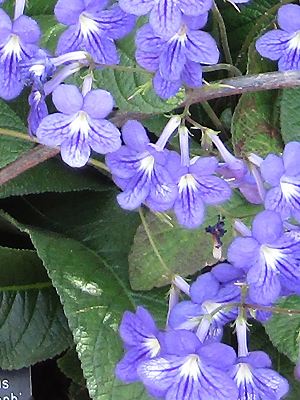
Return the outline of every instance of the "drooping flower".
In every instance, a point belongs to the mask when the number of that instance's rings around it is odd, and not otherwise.
[[[115,373],[118,378],[119,379],[126,383],[130,383],[139,380],[137,373],[137,367],[142,361],[153,358],[159,355],[161,348],[159,337],[160,333],[148,311],[142,307],[137,307],[136,314],[126,311],[123,316],[119,331],[125,347],[126,352],[121,361],[117,364]]]
[[[214,175],[218,167],[218,160],[214,157],[194,157],[191,161],[189,157],[188,130],[184,127],[180,129],[180,140],[181,158],[176,152],[171,153],[168,162],[168,167],[174,180],[178,186],[178,196],[174,204],[174,211],[180,225],[191,229],[196,228],[203,223],[205,215],[205,209],[206,205],[213,205],[220,204],[228,200],[231,195],[231,190],[228,184],[220,178]]]
[[[241,299],[241,288],[236,284],[245,282],[245,272],[241,269],[235,267],[227,263],[221,263],[213,268],[211,272],[205,273],[199,276],[195,282],[191,285],[190,292],[191,301],[183,301],[177,304],[170,313],[169,320],[169,326],[174,329],[185,329],[194,331],[197,335],[201,342],[218,341],[222,338],[224,325],[231,321],[234,321],[238,314],[237,307],[226,310],[225,307],[226,303],[239,302]],[[224,308],[216,312],[216,310],[224,304]]]
[[[257,215],[254,219],[251,232],[245,237],[236,238],[229,247],[228,252],[228,260],[233,263],[236,267],[244,269],[248,271],[246,280],[249,286],[249,296],[252,301],[258,304],[270,304],[276,301],[281,292],[282,288],[286,287],[300,294],[300,241],[289,235],[284,232],[283,225],[280,215],[273,211],[263,211]]]
[[[290,142],[285,147],[282,157],[270,153],[260,165],[261,172],[264,179],[272,188],[267,192],[265,200],[265,208],[279,212],[284,219],[293,216],[299,219],[300,215],[300,170],[299,166],[300,148],[300,142]]]
[[[37,89],[33,89],[28,98],[28,103],[29,101],[30,108],[27,120],[28,122],[28,131],[31,136],[35,135],[39,126],[42,121],[48,114],[48,108],[46,103],[44,94],[38,90]]]
[[[256,43],[256,49],[262,56],[278,62],[278,69],[282,71],[291,70],[296,70],[300,69],[300,5],[288,4],[279,8],[277,18],[279,29],[275,29],[268,32],[258,39]]]
[[[234,350],[230,347],[224,344],[218,343],[203,345],[194,333],[184,330],[168,331],[163,335],[162,344],[162,350],[160,355],[154,358],[145,361],[139,364],[137,371],[140,378],[150,393],[156,397],[162,397],[167,400],[204,399],[222,400],[226,399],[237,400],[237,387],[227,372],[232,366],[235,361],[236,357]]]
[[[22,64],[27,62],[34,57],[38,49],[37,43],[38,43],[40,36],[40,30],[35,20],[23,15],[20,16],[12,22],[7,14],[1,9],[0,10],[0,88],[0,97],[6,100],[10,100],[18,96],[21,92],[26,82],[26,78],[23,72]]]
[[[136,37],[136,61],[144,68],[155,73],[153,80],[153,85],[156,92],[161,98],[168,98],[176,94],[183,83],[189,87],[197,87],[202,85],[202,69],[201,64],[217,64],[219,57],[219,51],[215,41],[209,33],[199,30],[206,22],[206,15],[205,18],[200,18],[200,22],[193,19],[185,19],[176,33],[176,34],[168,38],[164,39],[155,34],[151,27],[148,23],[138,30]]]
[[[180,27],[184,15],[187,16],[198,16],[208,12],[212,6],[212,0],[119,0],[120,7],[127,12],[139,16],[150,13],[149,22],[154,32],[161,37],[168,38],[176,34]]]
[[[60,36],[57,47],[57,54],[62,54],[77,50],[85,50],[90,54],[95,62],[103,64],[118,64],[119,58],[114,40],[119,39],[125,36],[133,29],[135,22],[135,18],[131,15],[127,14],[116,5],[113,6],[108,9],[103,9],[107,6],[108,0],[98,0],[97,2],[86,0],[58,0],[54,10],[56,18],[63,24],[70,27]]]
[[[129,121],[123,126],[122,133],[122,137],[125,144],[117,151],[106,156],[106,163],[112,173],[114,182],[124,191],[116,197],[118,202],[123,209],[134,210],[144,202],[152,209],[156,211],[166,211],[172,207],[177,196],[177,187],[166,167],[168,158],[171,152],[164,148],[168,139],[178,126],[181,119],[176,117],[170,120],[156,144],[151,144],[144,128],[138,121]]]
[[[45,117],[40,124],[36,133],[40,143],[53,147],[60,146],[62,159],[69,165],[73,167],[80,167],[86,164],[90,156],[91,149],[101,154],[105,154],[117,150],[121,145],[120,132],[113,124],[104,118],[112,111],[114,103],[112,96],[109,92],[102,90],[92,90],[83,96],[75,85],[61,85],[54,90],[52,98],[54,104],[59,112]]]

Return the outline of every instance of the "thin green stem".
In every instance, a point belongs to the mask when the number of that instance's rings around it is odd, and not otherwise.
[[[38,143],[38,141],[34,138],[30,136],[29,135],[18,131],[2,128],[0,128],[0,135],[8,136],[21,139],[27,141]]]
[[[222,46],[224,53],[225,59],[227,64],[233,64],[233,62],[228,42],[226,27],[222,16],[215,2],[212,11],[213,11],[213,15],[217,21],[220,33],[220,37]]]
[[[220,63],[215,65],[207,66],[202,67],[203,72],[211,72],[223,70],[226,70],[232,73],[233,76],[242,76],[242,72],[236,67],[233,65],[224,63]]]
[[[96,167],[96,168],[107,172],[110,173],[110,172],[109,168],[105,165],[106,164],[102,162],[92,158],[90,158],[88,162],[88,164],[93,166]]]
[[[151,232],[149,228],[146,220],[143,213],[142,208],[139,208],[139,213],[141,220],[143,226],[147,235],[149,241],[153,250],[161,265],[166,272],[166,274],[164,277],[168,278],[168,277],[172,278],[172,275],[174,275],[167,266],[159,252],[159,251],[153,239]]]
[[[214,125],[217,130],[224,131],[224,128],[222,123],[217,115],[213,109],[207,101],[203,101],[205,102],[201,102],[201,105],[204,110]]]

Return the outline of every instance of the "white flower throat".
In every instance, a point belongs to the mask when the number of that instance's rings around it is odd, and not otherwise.
[[[296,32],[295,34],[289,42],[289,49],[293,50],[296,49],[300,49],[300,31]]]
[[[20,42],[20,38],[19,36],[15,34],[11,34],[9,38],[9,39],[5,45],[2,50],[2,55],[1,59],[4,59],[9,56],[15,55],[18,60],[21,60],[22,56],[21,57],[22,51],[22,50]]]
[[[91,32],[98,32],[99,30],[99,28],[97,22],[86,14],[82,13],[79,18],[80,29],[81,33],[84,38],[87,38]]]

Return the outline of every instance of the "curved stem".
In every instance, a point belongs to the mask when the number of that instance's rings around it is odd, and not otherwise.
[[[222,46],[224,53],[225,59],[228,64],[233,64],[233,61],[231,55],[227,36],[226,27],[222,16],[218,8],[215,3],[214,3],[212,11],[213,11],[213,15],[215,18],[218,24]]]

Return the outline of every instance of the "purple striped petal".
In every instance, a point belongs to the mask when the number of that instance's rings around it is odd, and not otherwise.
[[[183,69],[181,76],[181,78],[184,84],[185,84],[189,87],[194,88],[198,87],[202,85],[202,68],[200,64],[187,60]]]
[[[161,53],[161,49],[162,47],[165,43],[166,42],[154,33],[152,28],[151,25],[147,24],[138,29],[135,40],[136,46],[136,47],[141,49],[142,51],[149,52],[157,53],[158,55]]]
[[[279,213],[283,219],[285,219],[291,216],[292,211],[291,207],[283,193],[281,188],[282,187],[278,186],[276,187],[271,189],[267,192],[264,203],[267,210],[271,210],[275,211]],[[286,185],[286,188],[289,189],[289,185]]]
[[[185,50],[186,56],[189,60],[200,63],[205,64],[216,64],[219,59],[219,51],[216,42],[211,35],[206,32],[202,31],[191,31],[187,33],[187,39],[185,43]]]
[[[164,79],[158,71],[155,75],[153,79],[153,86],[156,93],[163,99],[168,99],[171,97],[175,96],[179,90],[181,86],[181,80],[173,81],[172,82],[165,79]]]
[[[61,55],[69,52],[84,49],[84,47],[82,43],[82,39],[80,35],[80,29],[76,26],[71,26],[65,31],[60,35],[57,45],[56,52],[57,55]]]
[[[280,71],[295,70],[299,70],[300,68],[300,45],[298,36],[295,36],[299,34],[298,33],[294,33],[296,34],[290,39],[288,43],[285,51],[281,58],[279,60],[278,64],[278,68]]]
[[[40,143],[44,144],[51,147],[55,147],[60,145],[70,133],[70,126],[74,119],[74,116],[67,116],[63,114],[59,113],[55,113],[48,116],[44,118],[39,127],[36,133],[37,138],[38,138]]]
[[[222,203],[228,200],[231,196],[231,190],[229,186],[225,181],[220,178],[213,176],[204,176],[200,177],[197,177],[198,191],[203,201],[207,204],[213,205]]]
[[[155,72],[158,70],[159,66],[159,54],[156,52],[150,52],[148,51],[146,52],[138,48],[135,54],[135,58],[138,64],[142,67],[151,72]]]
[[[285,147],[282,157],[286,173],[286,175],[291,176],[299,175],[300,173],[300,165],[299,161],[300,157],[300,143],[298,142],[289,142]]]
[[[182,301],[176,305],[172,310],[169,317],[168,322],[169,326],[173,329],[196,330],[198,327],[202,317],[203,313],[202,307],[200,304],[196,304],[191,301]]]
[[[170,81],[176,81],[180,79],[184,66],[186,62],[186,54],[185,56],[186,51],[185,47],[183,43],[180,39],[171,39],[167,45],[164,49],[160,57],[159,69],[162,77]]]
[[[207,12],[211,9],[213,2],[212,0],[179,0],[179,5],[181,10],[185,15],[192,16],[200,16],[200,14],[203,14]]]
[[[279,185],[281,176],[284,174],[284,166],[282,157],[273,154],[269,154],[266,158],[261,164],[260,167],[263,179],[268,183],[273,186]]]
[[[268,58],[272,60],[279,60],[284,54],[288,45],[288,43],[291,38],[291,34],[279,29],[275,29],[277,30],[272,30],[268,32],[261,37],[256,41],[256,50],[264,57]]]
[[[148,14],[152,8],[154,4],[154,0],[119,0],[119,5],[125,12],[139,16]]]
[[[102,11],[99,15],[99,17],[96,13],[94,19],[97,23],[102,35],[106,36],[113,39],[119,39],[127,35],[134,27],[136,21],[135,17],[125,12],[118,6],[113,6],[111,9]]]
[[[141,171],[133,177],[128,184],[125,189],[123,193],[122,193],[117,196],[117,200],[120,206],[124,209],[129,210],[133,210],[139,207],[144,202],[146,198],[149,194],[151,187],[151,183],[150,179],[144,171]]]
[[[150,14],[149,20],[150,24],[153,28],[154,32],[161,36],[163,38],[170,38],[177,33],[178,29],[179,30],[182,18],[182,13],[180,9],[176,3],[172,0],[160,0],[154,3],[154,6]]]
[[[78,168],[84,166],[88,162],[91,152],[90,147],[87,141],[85,136],[82,131],[78,131],[80,132],[75,133],[71,136],[66,138],[62,143],[60,148],[61,152],[61,156],[64,162],[68,164],[69,166]]]
[[[91,148],[95,151],[100,154],[105,154],[116,151],[121,147],[121,143],[120,132],[112,123],[104,119],[93,119],[89,118],[89,126],[90,128],[88,136],[88,142]]]
[[[177,197],[178,191],[177,185],[173,181],[164,166],[156,165],[154,168],[153,173],[151,179],[151,187],[149,195],[146,200],[148,206],[153,210],[157,212],[163,212],[169,210],[173,205]]]
[[[131,178],[135,175],[138,168],[142,158],[143,160],[143,155],[137,155],[136,151],[126,146],[121,146],[121,148],[111,154],[107,154],[105,160],[108,167],[114,176],[122,179],[126,179]]]

